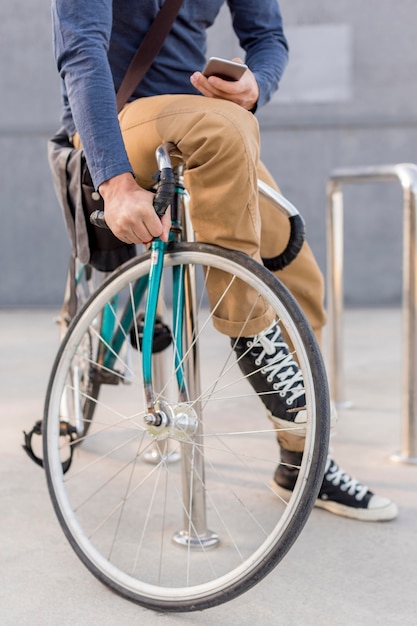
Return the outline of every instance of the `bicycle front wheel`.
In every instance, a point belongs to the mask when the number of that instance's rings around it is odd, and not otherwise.
[[[161,427],[152,426],[144,419],[149,412],[144,399],[139,322],[152,260],[149,251],[125,265],[110,276],[78,314],[60,348],[51,375],[45,408],[44,453],[48,486],[57,517],[73,549],[90,571],[101,581],[126,598],[154,610],[177,611],[201,610],[232,599],[260,581],[286,554],[304,526],[320,488],[328,446],[329,404],[325,371],[315,338],[293,297],[272,274],[244,255],[205,244],[179,243],[165,254],[163,274],[166,293],[170,294],[172,269],[183,268],[186,277],[195,275],[193,294],[187,288],[184,332],[176,333],[169,315],[164,318],[173,335],[158,355],[157,400],[165,419]],[[288,337],[303,376],[306,402],[305,447],[294,490],[289,498],[279,497],[271,487],[271,479],[280,457],[276,437],[279,426],[268,419],[263,403],[239,368],[230,338],[215,331],[212,322],[229,289],[239,280],[273,311],[275,319]],[[90,396],[89,401],[95,402],[95,417],[86,436],[74,450],[72,466],[64,476],[62,469],[59,430],[59,405],[71,382],[68,373],[84,348],[86,335],[95,337],[105,349],[105,358],[89,364],[110,378],[113,384],[101,386],[100,401]],[[207,281],[218,271],[227,272],[227,286],[217,302],[208,307],[205,294]],[[104,310],[111,312],[113,331],[111,338],[102,336],[95,320],[101,319]],[[179,346],[175,342],[188,333],[189,342]],[[130,344],[132,336],[139,338],[134,349]],[[168,313],[172,303],[166,298]],[[173,315],[176,325],[181,315]]]

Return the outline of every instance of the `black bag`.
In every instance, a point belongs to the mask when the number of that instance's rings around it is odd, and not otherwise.
[[[112,271],[136,254],[136,245],[123,243],[109,230],[97,227],[90,223],[89,216],[94,210],[99,209],[103,210],[104,204],[100,195],[94,188],[82,149],[74,148],[67,135],[65,129],[61,128],[48,142],[48,157],[53,179],[54,187],[63,212],[65,221],[71,244],[73,256],[83,263],[90,264],[96,269],[102,271]]]

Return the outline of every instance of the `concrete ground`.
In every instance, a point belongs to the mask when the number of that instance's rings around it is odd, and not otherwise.
[[[42,416],[44,396],[50,368],[58,343],[58,330],[53,321],[56,311],[0,311],[0,556],[0,626],[96,626],[153,625],[298,626],[410,626],[417,623],[417,465],[393,463],[389,456],[401,449],[401,312],[396,310],[356,310],[346,312],[345,355],[346,397],[353,402],[353,408],[341,410],[333,445],[334,455],[338,463],[376,491],[393,499],[400,508],[398,520],[386,523],[364,523],[336,517],[321,510],[314,510],[303,533],[282,563],[263,581],[248,593],[225,605],[197,614],[160,615],[137,606],[115,595],[93,578],[73,553],[60,528],[51,507],[42,470],[33,464],[22,450],[23,432]]]

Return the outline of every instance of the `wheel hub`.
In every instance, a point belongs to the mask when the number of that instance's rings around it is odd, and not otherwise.
[[[168,437],[182,441],[189,441],[197,430],[198,420],[197,414],[192,406],[185,403],[181,403],[172,405],[165,402],[157,402],[152,411],[148,412],[144,418],[149,435],[157,439],[164,439]]]

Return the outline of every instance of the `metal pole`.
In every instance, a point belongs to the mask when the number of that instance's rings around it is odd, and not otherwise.
[[[352,405],[344,397],[343,331],[344,327],[343,320],[343,260],[344,256],[343,239],[343,195],[339,184],[333,181],[328,184],[327,193],[328,210],[327,214],[328,224],[328,246],[327,250],[328,260],[328,318],[329,340],[329,378],[330,394],[337,407],[347,407]]]
[[[387,166],[339,169],[333,172],[329,178],[327,190],[327,250],[329,341],[329,376],[331,396],[336,405],[348,406],[344,398],[343,361],[343,204],[342,185],[347,183],[378,182],[400,182],[403,189],[403,334],[402,450],[399,454],[392,455],[392,460],[408,463],[417,463],[417,390],[415,385],[417,372],[417,164],[399,164]]]
[[[417,167],[409,173],[415,176],[403,176],[404,202],[403,240],[404,244],[403,257],[403,338],[402,342],[403,348],[403,372],[402,391],[403,403],[402,426],[402,445],[400,453],[390,456],[393,461],[417,464],[417,390],[415,385],[417,370],[417,292],[416,281],[417,277],[416,230],[416,209],[417,205],[416,196],[416,189]]]
[[[220,539],[217,533],[207,528],[207,518],[205,476],[203,435],[203,420],[201,404],[201,385],[200,362],[198,340],[198,312],[196,287],[197,279],[195,266],[187,265],[184,278],[185,297],[184,308],[185,306],[184,352],[187,356],[184,364],[186,381],[188,386],[181,401],[193,400],[193,409],[197,412],[198,422],[197,432],[193,434],[193,446],[188,442],[184,442],[181,447],[182,475],[184,511],[184,528],[173,535],[173,540],[178,544],[194,550],[204,550],[215,547],[219,544]],[[188,208],[188,197],[183,196],[184,205],[182,214],[185,240],[190,241],[194,240],[194,234]]]

